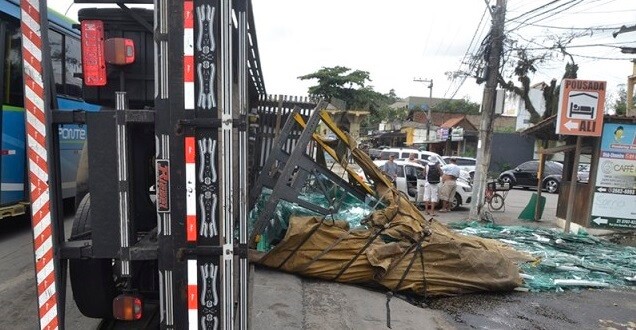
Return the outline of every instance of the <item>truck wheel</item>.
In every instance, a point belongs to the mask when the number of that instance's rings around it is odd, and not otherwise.
[[[88,159],[87,142],[85,142],[81,151],[80,158],[76,174],[76,185],[75,206],[75,210],[79,210],[79,204],[83,201],[84,197],[89,191],[89,187],[88,176],[89,176],[88,169]]]
[[[115,285],[112,260],[110,259],[71,259],[69,262],[69,272],[71,285],[74,299],[78,308],[83,315],[93,318],[113,318],[112,303],[117,293]],[[90,208],[90,194],[86,194],[80,203],[73,223],[70,240],[83,240],[91,238]]]

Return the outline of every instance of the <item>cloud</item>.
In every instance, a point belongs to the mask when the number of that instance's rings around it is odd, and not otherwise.
[[[445,72],[457,70],[474,35],[474,44],[480,44],[492,21],[488,13],[482,18],[486,6],[484,1],[472,0],[425,1],[419,0],[252,0],[263,71],[268,92],[275,94],[304,95],[312,82],[297,80],[298,76],[314,72],[323,67],[342,65],[350,68],[369,71],[376,91],[384,93],[393,88],[399,96],[428,96],[428,88],[421,83],[413,82],[414,77],[434,79],[433,97],[450,96],[457,86],[446,78]],[[547,14],[525,21],[532,14],[505,25],[508,30],[518,26],[520,22],[559,27],[617,26],[634,24],[633,16],[636,6],[632,0],[616,0],[601,2],[585,2],[562,12],[545,10]],[[632,72],[632,65],[629,61],[603,60],[575,57],[580,66],[579,78],[594,80],[607,80],[610,88],[624,82]],[[528,25],[513,31],[525,38],[546,46],[552,44],[547,39],[566,30]],[[532,79],[533,83],[561,78],[567,58],[561,56],[542,66]],[[595,31],[576,42],[580,44],[625,42],[636,40],[636,32],[622,35],[615,39],[611,37],[611,31]],[[510,0],[508,4],[507,19],[513,18],[546,4],[549,0],[533,1]],[[586,56],[621,57],[620,51],[615,48],[592,47],[572,49],[572,53]],[[468,78],[455,97],[469,96],[472,101],[481,102],[483,85],[477,85],[474,79]],[[49,1],[49,5],[63,13],[72,1]],[[73,17],[82,5],[72,5],[69,16]],[[636,43],[625,45],[635,47]]]

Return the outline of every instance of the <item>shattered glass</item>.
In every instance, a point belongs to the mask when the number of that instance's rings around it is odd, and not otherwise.
[[[339,220],[346,219],[351,230],[362,226],[361,221],[374,211],[373,207],[351,195],[341,190],[332,190],[329,197],[321,192],[306,192],[301,198],[315,204],[327,208],[331,206],[338,211],[331,215],[327,216],[327,220],[337,219]],[[272,222],[277,222],[284,231],[277,233],[265,233],[262,235],[275,235],[277,240],[282,239],[288,227],[288,221],[293,216],[321,216],[319,214],[294,203],[288,202],[281,199],[276,208]],[[255,206],[249,213],[248,228],[251,230],[260,213],[265,207],[270,195],[272,191],[268,189],[264,189]],[[272,247],[268,245],[257,245],[258,251],[269,251]]]
[[[560,230],[544,228],[534,228],[519,226],[499,226],[492,224],[483,224],[476,222],[457,222],[448,225],[463,234],[498,240],[509,245],[517,250],[527,252],[538,258],[538,262],[519,265],[526,288],[530,291],[536,292],[543,291],[560,291],[571,288],[632,286],[636,285],[636,248],[618,245],[589,235],[583,230],[575,234],[565,234]]]

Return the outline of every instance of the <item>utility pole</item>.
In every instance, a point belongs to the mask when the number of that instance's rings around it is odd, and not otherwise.
[[[420,78],[418,79],[414,79],[415,82],[428,82],[429,84],[428,89],[429,87],[429,100],[427,118],[427,132],[426,139],[427,143],[426,148],[427,151],[430,151],[430,140],[429,142],[430,136],[431,116],[432,100],[432,96],[433,80],[431,79],[424,79]]]
[[[482,117],[479,130],[479,137],[477,149],[477,165],[475,173],[471,207],[469,217],[470,220],[478,220],[484,203],[484,196],[487,178],[487,174],[490,163],[493,125],[495,110],[495,101],[497,84],[497,80],[499,73],[501,56],[503,48],[505,15],[506,9],[506,0],[497,0],[496,5],[492,10],[493,20],[491,31],[491,38],[490,51],[487,68],[487,79],[482,104]]]

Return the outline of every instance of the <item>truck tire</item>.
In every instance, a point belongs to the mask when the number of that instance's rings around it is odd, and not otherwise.
[[[69,272],[71,285],[74,299],[77,306],[81,313],[86,316],[92,318],[113,318],[112,303],[117,293],[114,279],[112,259],[71,259],[69,262]],[[73,223],[70,240],[85,240],[91,238],[90,205],[90,194],[86,194],[80,203]]]
[[[89,191],[89,185],[88,178],[89,174],[88,167],[88,159],[87,142],[85,142],[81,151],[80,157],[76,174],[76,185],[75,206],[75,210],[79,210],[79,204],[83,201],[84,197]]]

